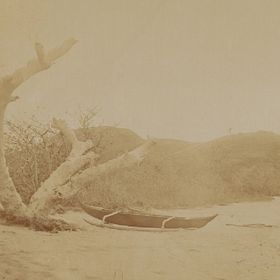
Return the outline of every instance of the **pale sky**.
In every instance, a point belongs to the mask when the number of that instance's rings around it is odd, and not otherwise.
[[[75,47],[47,71],[38,74],[18,89],[16,93],[22,98],[10,106],[8,116],[23,116],[34,113],[40,118],[47,119],[52,116],[65,117],[77,111],[79,106],[86,108],[99,106],[99,118],[106,124],[118,124],[122,127],[130,128],[144,136],[185,139],[191,141],[204,141],[228,134],[228,130],[232,127],[232,133],[262,130],[280,132],[280,1],[236,0],[67,0],[0,0],[0,76],[10,72],[34,56],[33,44],[37,41],[43,43],[46,49],[59,45],[69,37],[75,37],[79,42]]]

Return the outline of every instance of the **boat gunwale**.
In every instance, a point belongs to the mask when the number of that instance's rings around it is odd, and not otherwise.
[[[214,219],[219,214],[215,214],[210,216],[205,216],[193,217],[189,218],[182,216],[163,215],[155,214],[150,214],[138,211],[133,212],[134,210],[129,211],[131,212],[125,212],[121,211],[117,213],[123,215],[151,217],[165,219],[171,218],[175,219],[186,220],[186,221],[191,220],[205,220],[210,221]],[[107,213],[108,212],[113,214],[113,213],[117,211],[113,209],[108,209],[98,206],[87,205],[83,204],[84,207],[97,211],[103,211]],[[98,219],[99,221],[99,218],[95,218]]]

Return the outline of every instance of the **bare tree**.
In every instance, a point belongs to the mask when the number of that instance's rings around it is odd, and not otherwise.
[[[97,108],[95,107],[93,108],[88,108],[83,110],[82,108],[79,108],[79,112],[78,117],[79,128],[86,130],[94,126],[95,116],[96,118],[97,112]]]
[[[103,174],[114,170],[118,168],[130,166],[142,161],[152,143],[150,140],[141,146],[130,152],[117,158],[96,166],[95,159],[97,156],[92,149],[93,145],[91,141],[82,142],[77,139],[73,131],[69,129],[65,121],[54,119],[52,123],[53,127],[59,130],[71,148],[71,152],[67,158],[41,185],[31,198],[30,203],[26,205],[17,191],[9,173],[6,163],[4,152],[4,117],[7,106],[12,102],[18,99],[13,93],[21,84],[37,73],[49,69],[54,62],[69,51],[77,41],[73,39],[69,39],[60,46],[46,53],[42,45],[38,43],[35,44],[36,58],[30,61],[24,66],[18,69],[11,75],[3,77],[0,81],[0,200],[6,217],[11,217],[17,221],[24,221],[27,225],[34,224],[41,229],[47,229],[47,225],[51,220],[49,215],[52,208],[63,199],[67,199],[74,195],[84,186],[97,177]]]

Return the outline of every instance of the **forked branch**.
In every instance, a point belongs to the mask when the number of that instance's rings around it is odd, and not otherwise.
[[[3,77],[0,81],[0,97],[2,101],[6,104],[12,101],[16,101],[16,98],[12,98],[11,95],[15,89],[19,86],[24,82],[37,73],[47,69],[58,59],[67,53],[73,46],[77,41],[72,38],[67,40],[60,46],[51,50],[45,54],[43,46],[39,43],[35,43],[35,50],[38,58],[31,60],[24,66],[16,70],[13,74]]]

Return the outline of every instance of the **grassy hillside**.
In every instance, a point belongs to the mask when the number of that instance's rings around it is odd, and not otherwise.
[[[173,140],[158,140],[150,153],[140,166],[116,171],[101,178],[92,184],[86,191],[81,194],[81,198],[89,203],[110,207],[190,207],[232,202],[236,201],[258,199],[280,194],[280,136],[269,132],[255,132],[224,137],[210,142],[196,144]],[[109,152],[104,154],[106,159],[113,158],[116,139],[112,139],[112,144]],[[130,141],[131,149],[134,141]]]
[[[89,203],[106,207],[156,207],[161,208],[172,207],[190,207],[232,202],[234,201],[258,199],[280,194],[280,135],[267,132],[257,132],[228,136],[204,143],[192,143],[175,140],[166,140],[158,139],[141,165],[119,170],[102,177],[95,181],[79,194],[80,199]],[[26,150],[6,150],[6,156],[10,173],[20,194],[26,203],[41,184],[66,157],[69,150],[59,134],[49,139],[48,145],[27,146]],[[109,127],[98,127],[86,131],[78,130],[77,135],[80,140],[92,139],[96,150],[100,155],[99,164],[113,158],[142,144],[144,140],[128,129]]]

